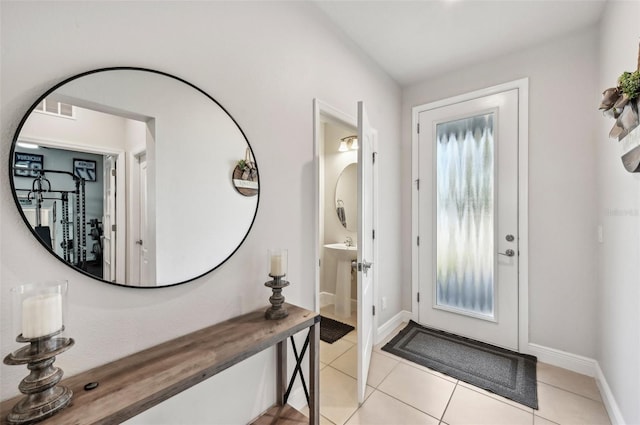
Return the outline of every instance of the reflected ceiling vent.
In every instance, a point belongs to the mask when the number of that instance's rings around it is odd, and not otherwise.
[[[49,99],[45,99],[36,106],[35,111],[52,115],[68,118],[75,118],[75,108],[71,105],[66,103],[58,102]]]

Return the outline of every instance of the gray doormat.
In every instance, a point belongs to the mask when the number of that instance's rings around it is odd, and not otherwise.
[[[448,333],[424,327],[411,321],[403,330],[381,349],[385,351],[494,393],[538,410],[536,371],[537,358]]]
[[[323,341],[331,344],[338,340],[347,334],[355,329],[353,326],[344,323],[322,316],[321,315],[320,326],[320,339]]]

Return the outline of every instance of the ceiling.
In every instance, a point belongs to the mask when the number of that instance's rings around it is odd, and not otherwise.
[[[587,27],[598,22],[603,12],[606,0],[423,0],[405,1],[381,0],[340,1],[314,0],[314,2],[343,33],[354,42],[387,72],[400,85],[405,86],[445,73],[454,69],[520,50]]]

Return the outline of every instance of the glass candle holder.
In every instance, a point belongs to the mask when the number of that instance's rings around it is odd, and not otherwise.
[[[13,305],[13,322],[14,334],[25,340],[33,340],[44,339],[54,336],[60,336],[64,333],[66,319],[67,307],[68,281],[51,281],[22,285],[11,289]]]
[[[286,276],[287,272],[288,262],[288,251],[285,249],[268,249],[268,258],[269,276],[274,277],[282,277]]]

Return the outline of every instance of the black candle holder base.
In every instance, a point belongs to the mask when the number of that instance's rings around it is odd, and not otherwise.
[[[284,306],[285,297],[282,294],[282,289],[290,284],[288,281],[282,279],[285,275],[279,276],[270,275],[274,279],[267,282],[264,285],[271,288],[273,293],[269,300],[272,306],[265,311],[265,318],[269,320],[277,320],[282,319],[288,316],[288,312]]]
[[[30,344],[4,357],[4,363],[8,365],[19,365],[26,364],[31,373],[21,381],[18,388],[25,396],[13,406],[12,410],[7,416],[7,423],[13,425],[23,425],[36,423],[53,415],[67,406],[71,401],[73,393],[69,388],[57,385],[63,376],[63,372],[60,368],[53,366],[57,355],[66,351],[74,345],[74,339],[54,337],[61,332],[64,328],[54,333],[43,337],[31,338],[25,338],[20,335],[15,339],[19,342],[26,342]]]
[[[28,395],[19,401],[13,408],[7,417],[7,423],[11,424],[20,425],[32,424],[38,422],[54,415],[60,410],[66,407],[71,401],[73,394],[71,390],[63,386],[57,386],[42,392]]]

